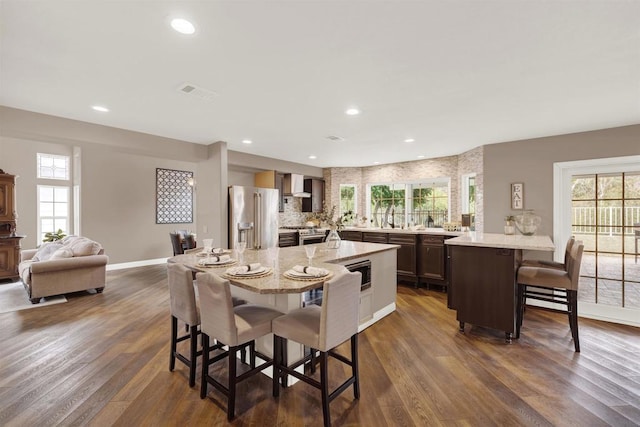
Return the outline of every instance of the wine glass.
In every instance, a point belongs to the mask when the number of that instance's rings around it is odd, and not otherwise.
[[[238,254],[239,262],[242,263],[243,261],[243,254],[246,248],[246,241],[239,240],[237,243],[235,248]]]
[[[308,265],[311,266],[312,264],[312,258],[314,257],[316,250],[316,246],[312,245],[306,245],[304,246],[306,254],[308,258]]]
[[[209,261],[213,247],[213,239],[203,239],[204,249],[204,251],[206,254],[207,261]]]

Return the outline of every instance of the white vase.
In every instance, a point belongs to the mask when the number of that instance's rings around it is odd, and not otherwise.
[[[515,227],[516,226],[507,224],[507,225],[504,226],[504,234],[507,235],[511,235],[515,234]]]

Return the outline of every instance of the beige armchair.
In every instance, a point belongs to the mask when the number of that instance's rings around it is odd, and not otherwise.
[[[43,260],[33,260],[39,250],[37,249],[22,250],[20,260],[19,273],[30,300],[33,304],[39,303],[41,298],[56,295],[93,289],[100,293],[104,290],[106,279],[106,267],[108,259],[100,245],[85,238],[79,238],[73,235],[76,239],[67,239],[65,249],[70,256],[62,258],[55,258]],[[79,243],[85,243],[86,248],[86,242],[90,242],[91,254],[82,256],[77,250]]]

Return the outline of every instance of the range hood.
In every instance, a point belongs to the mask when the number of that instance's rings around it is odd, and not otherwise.
[[[284,189],[283,193],[285,196],[289,196],[307,198],[311,197],[311,193],[304,192],[304,176],[297,174],[284,174]]]

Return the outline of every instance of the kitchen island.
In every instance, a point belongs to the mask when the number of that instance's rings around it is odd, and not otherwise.
[[[554,251],[555,247],[549,236],[529,236],[468,232],[458,237],[447,240],[450,274],[450,284],[448,296],[449,308],[456,310],[460,333],[464,332],[465,322],[503,331],[509,344],[515,331],[516,313],[516,285],[517,270],[521,262],[523,250]]]
[[[355,265],[370,265],[370,282],[362,287],[359,306],[353,309],[359,311],[360,331],[370,326],[396,309],[396,255],[398,245],[343,241],[338,249],[328,249],[324,243],[314,244],[317,247],[312,266],[325,268],[334,274],[344,271]],[[304,266],[309,263],[303,246],[258,250],[247,250],[241,255],[235,250],[231,250],[230,255],[233,259],[238,259],[241,264],[258,263],[273,270],[268,275],[254,278],[229,278],[232,288],[232,294],[251,302],[272,307],[284,313],[303,306],[305,302],[306,292],[322,288],[325,278],[314,280],[293,280],[283,276],[284,272],[298,265]],[[181,263],[195,271],[209,271],[222,276],[228,267],[203,267],[197,263],[201,258],[194,254],[172,256],[168,261]],[[298,360],[302,357],[303,349],[301,345],[288,345],[288,360]],[[272,341],[269,336],[257,340],[258,349],[267,354],[272,354]]]

